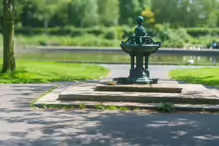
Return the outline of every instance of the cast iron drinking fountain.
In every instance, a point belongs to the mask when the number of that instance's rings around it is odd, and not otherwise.
[[[148,68],[149,60],[149,56],[157,51],[161,46],[161,42],[154,42],[151,37],[147,35],[145,29],[142,25],[143,21],[144,23],[144,19],[142,16],[138,16],[137,19],[138,26],[135,29],[135,35],[128,38],[128,40],[124,42],[122,40],[121,46],[122,50],[130,55],[131,59],[131,66],[130,73],[129,77],[125,78],[119,77],[121,78],[114,78],[114,81],[117,81],[117,84],[156,84],[158,80],[159,79],[151,79],[150,77],[150,73]]]

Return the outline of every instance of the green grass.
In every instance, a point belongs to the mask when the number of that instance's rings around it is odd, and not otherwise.
[[[59,87],[57,86],[55,86],[53,87],[45,93],[33,101],[31,102],[30,107],[36,108],[35,107],[34,103],[41,99],[42,98],[46,95],[50,93],[57,88]]]
[[[32,109],[33,108],[46,109],[73,109],[71,110],[75,109],[79,109],[81,110],[88,109],[94,109],[104,111],[104,110],[119,111],[136,111],[140,109],[132,109],[128,107],[112,106],[106,106],[102,104],[98,104],[93,106],[88,107],[86,104],[82,103],[78,105],[73,106],[75,105],[60,105],[56,104],[58,105],[50,104],[35,104],[37,105],[31,104]]]
[[[60,82],[68,82],[85,80],[89,80],[98,79],[107,75],[109,71],[106,69],[102,67],[94,65],[76,64],[57,63],[51,62],[39,62],[27,61],[21,60],[23,61],[17,61],[17,69],[15,72],[11,73],[4,74],[0,74],[0,83],[39,83]],[[1,63],[0,61],[0,65],[1,67]]]
[[[32,103],[31,108],[46,109],[50,109],[63,110],[73,110],[78,109],[82,110],[87,109],[95,109],[99,111],[106,111],[104,110],[113,111],[137,111],[135,112],[142,111],[148,111],[146,112],[150,111],[142,108],[134,108],[123,106],[115,106],[111,105],[107,106],[102,104],[92,105],[87,106],[86,104],[82,103],[78,105],[68,105],[50,104],[33,104]],[[155,111],[164,113],[168,113],[175,112],[174,105],[170,103],[161,103],[160,106],[155,109],[154,110]],[[152,111],[154,111],[153,110],[149,110]]]
[[[170,72],[170,77],[173,79],[180,81],[188,82],[189,83],[200,84],[212,86],[219,87],[219,68],[202,68],[200,69],[184,69],[174,70]]]

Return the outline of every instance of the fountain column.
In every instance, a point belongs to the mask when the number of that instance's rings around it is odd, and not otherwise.
[[[141,70],[143,67],[143,57],[144,56],[140,55],[136,57],[137,59],[136,68],[137,70]]]
[[[134,55],[130,55],[131,57],[131,70],[133,71],[134,70],[135,62],[135,56]]]
[[[145,70],[147,77],[150,77],[149,70],[148,70],[149,56],[151,55],[145,55]]]
[[[132,54],[130,54],[131,60],[131,64],[130,75],[132,75],[134,71],[135,67],[135,56]]]

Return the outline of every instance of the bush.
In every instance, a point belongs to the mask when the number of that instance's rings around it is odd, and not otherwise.
[[[183,47],[188,43],[191,41],[191,36],[188,35],[186,30],[183,28],[173,29],[168,26],[170,25],[156,25],[154,31],[155,29],[155,34],[163,43],[162,42],[162,47]]]
[[[113,40],[117,39],[117,34],[116,30],[112,29],[107,29],[109,30],[105,30],[104,33],[104,38],[106,39]]]
[[[92,34],[97,36],[102,34],[103,31],[104,30],[98,27],[94,27],[94,28],[87,29],[86,31],[88,34]]]
[[[102,35],[110,38],[110,39],[115,38],[119,39],[124,38],[126,38],[134,34],[134,27],[132,28],[126,26],[112,27],[109,28],[105,27],[82,28],[80,28],[70,27],[72,26],[69,27],[58,27],[43,29],[45,28],[33,28],[29,27],[21,28],[15,28],[15,33],[19,35],[31,35],[42,34],[46,33],[52,35],[65,35],[80,36],[86,34],[90,34],[98,36],[98,35]],[[186,31],[182,33],[188,32],[187,33],[187,34],[193,37],[207,36],[208,35],[215,36],[219,36],[219,28],[186,28]],[[153,29],[151,28],[146,28],[146,30],[147,34],[153,37],[158,35],[164,41],[167,34],[168,36],[168,32],[171,28],[167,24],[161,25],[162,24],[157,24]],[[116,38],[115,36],[116,32],[118,34]]]

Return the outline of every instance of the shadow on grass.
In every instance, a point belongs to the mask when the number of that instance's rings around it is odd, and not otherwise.
[[[0,73],[1,83],[41,83],[42,81],[42,79],[36,78],[35,79],[33,78],[30,79],[29,77],[19,77],[18,74],[27,74],[28,72],[27,70],[23,69],[18,69],[20,70],[16,70],[15,72],[2,73]]]
[[[73,76],[61,75],[57,73],[50,73],[50,75],[44,75],[46,74],[41,75],[38,73],[30,72],[24,69],[20,69],[13,72],[6,73],[4,74],[0,73],[0,83],[26,83],[24,84],[31,83],[43,83],[60,82],[66,82],[81,81],[94,79],[96,77],[88,77],[77,75],[79,76]],[[47,77],[50,76],[52,77]]]
[[[77,110],[38,110],[29,108],[29,104],[36,98],[51,89],[55,85],[30,84],[25,85],[1,85],[0,91],[1,101],[0,115],[1,133],[0,145],[9,146],[13,145],[32,146],[46,145],[47,146],[78,146],[82,145],[97,146],[103,145],[104,146],[118,145],[143,146],[188,146],[192,145],[203,146],[218,146],[218,141],[219,132],[217,128],[218,125],[218,116],[216,115],[180,113],[171,114],[126,112],[117,112],[107,111],[103,112],[88,110],[81,111]]]

